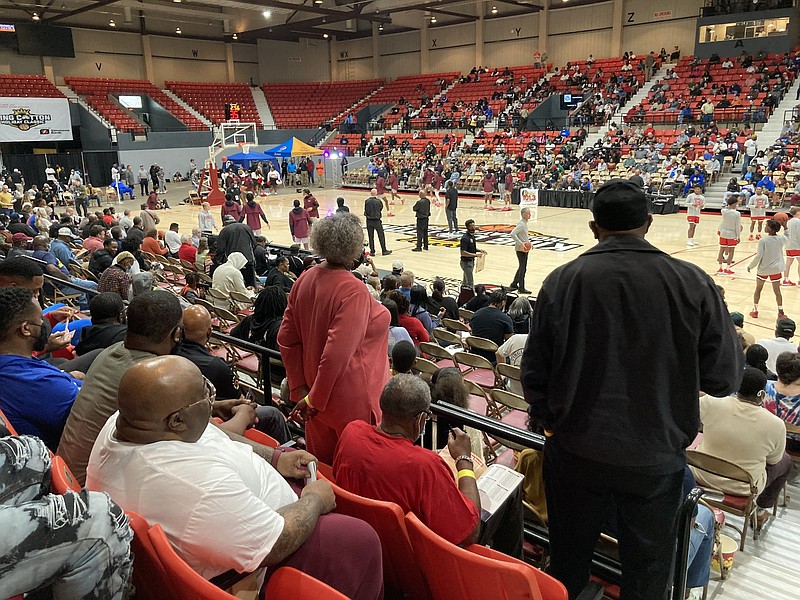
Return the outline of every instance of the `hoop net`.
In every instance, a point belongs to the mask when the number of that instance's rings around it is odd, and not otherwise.
[[[238,146],[239,146],[241,152],[245,154],[249,154],[250,149],[252,144],[251,144],[247,142],[238,142]]]

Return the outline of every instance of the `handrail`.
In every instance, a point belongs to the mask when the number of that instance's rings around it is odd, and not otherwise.
[[[445,402],[431,404],[430,409],[437,419],[441,418],[446,422],[460,423],[472,427],[488,434],[493,437],[498,437],[535,450],[543,451],[546,438],[541,435],[506,424]],[[695,507],[703,493],[703,489],[695,488],[687,495],[682,504],[676,520],[677,531],[675,569],[673,575],[672,600],[683,600],[688,560],[689,539]],[[622,584],[621,562],[612,558],[595,552],[592,561],[592,573],[605,580],[617,584]],[[545,528],[525,523],[524,533],[528,541],[547,547],[549,543],[549,536]],[[436,426],[432,430],[436,445]]]

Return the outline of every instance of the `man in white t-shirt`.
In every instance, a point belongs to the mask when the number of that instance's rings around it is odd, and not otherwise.
[[[234,569],[242,573],[289,565],[327,583],[349,597],[370,600],[383,598],[381,545],[373,529],[360,520],[330,513],[335,505],[335,497],[328,481],[303,482],[309,477],[308,464],[316,459],[305,451],[289,452],[235,441],[209,422],[215,391],[196,366],[184,358],[172,355],[147,359],[128,369],[119,385],[119,412],[111,416],[95,441],[87,471],[87,488],[106,491],[124,510],[137,512],[152,524],[159,523],[181,558],[206,579]],[[300,498],[284,477],[298,478],[294,483]]]
[[[800,211],[797,207],[791,207],[789,211],[790,217],[785,228],[787,241],[786,254],[786,266],[782,285],[787,286],[797,285],[790,280],[790,267],[796,258],[798,261],[798,279],[800,284],[800,217],[797,216]]]
[[[705,204],[705,200],[700,186],[695,186],[692,193],[688,194],[686,198],[685,204],[687,208],[687,220],[689,224],[688,228],[687,243],[688,246],[696,246],[697,244],[694,238],[696,228],[699,223],[701,212]]]
[[[795,333],[796,327],[795,321],[787,317],[781,317],[776,320],[775,339],[761,339],[756,343],[768,350],[768,357],[766,362],[767,368],[773,372],[776,372],[776,360],[779,354],[783,352],[797,352],[797,344],[790,342]]]
[[[165,235],[165,243],[169,251],[171,256],[177,258],[180,247],[182,242],[180,234],[178,233],[179,229],[179,223],[171,223],[169,229]]]
[[[498,363],[507,363],[511,365],[519,366],[521,362],[523,354],[528,337],[528,333],[515,333],[502,344],[497,350],[496,355]],[[520,395],[523,395],[522,387],[520,381],[509,379],[507,387],[510,392]]]
[[[742,176],[744,176],[747,172],[748,167],[750,163],[757,154],[758,148],[756,141],[756,134],[754,134],[744,142],[744,152],[742,168]]]
[[[764,189],[760,186],[756,186],[754,194],[748,200],[747,205],[750,210],[750,231],[749,240],[752,241],[754,240],[754,231],[756,223],[758,224],[758,232],[755,237],[755,239],[761,239],[761,235],[763,231],[763,225],[766,218],[766,208],[770,206],[769,198],[763,193]]]

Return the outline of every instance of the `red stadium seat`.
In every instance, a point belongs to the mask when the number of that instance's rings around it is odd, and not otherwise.
[[[301,598],[312,598],[316,600],[347,600],[346,596],[324,583],[292,567],[283,567],[276,570],[270,577],[266,590],[266,600],[297,600]]]
[[[148,533],[150,526],[145,519],[136,513],[128,512],[127,515],[134,533],[132,548],[135,558],[133,576],[133,582],[136,589],[136,600],[176,600],[175,596],[169,594],[169,577],[150,540]]]
[[[60,456],[54,455],[52,460],[51,471],[51,488],[54,493],[60,495],[65,494],[67,490],[72,490],[76,492],[81,492],[81,487],[65,462]]]
[[[17,432],[8,420],[4,413],[0,409],[0,425],[4,426],[8,431],[10,435],[15,436],[19,435]]]
[[[471,545],[465,550],[445,540],[426,527],[414,514],[407,513],[405,520],[411,543],[435,600],[449,600],[455,598],[462,600],[484,600],[489,597],[498,600],[567,600],[568,594],[563,585],[551,577],[525,563],[479,545]]]
[[[402,509],[396,503],[373,500],[349,492],[334,484],[333,488],[336,496],[336,507],[335,512],[363,520],[373,527],[378,534],[383,551],[384,578],[387,589],[402,592],[405,598],[420,600],[430,599],[431,595],[420,568],[415,558],[407,532]]]

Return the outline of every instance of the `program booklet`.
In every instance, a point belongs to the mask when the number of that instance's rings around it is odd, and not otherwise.
[[[477,478],[477,486],[479,491],[481,504],[481,520],[485,522],[498,510],[523,481],[524,475],[506,466],[498,464],[492,464]]]

